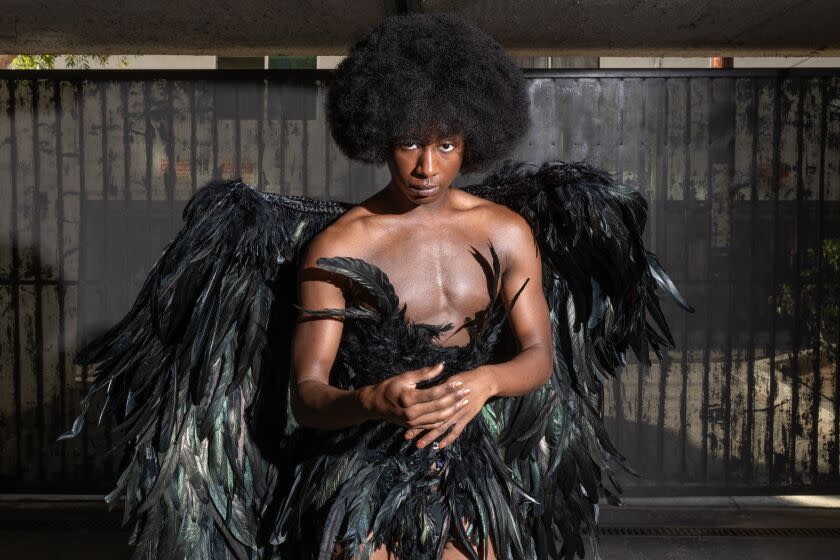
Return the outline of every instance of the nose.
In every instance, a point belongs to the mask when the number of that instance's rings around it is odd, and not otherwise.
[[[438,166],[436,149],[434,145],[425,145],[420,153],[415,171],[419,174],[425,177],[432,177],[438,174]]]

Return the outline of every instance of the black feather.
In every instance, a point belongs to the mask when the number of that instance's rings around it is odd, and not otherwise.
[[[342,430],[322,431],[299,427],[288,414],[289,344],[299,312],[346,320],[331,384],[347,389],[376,383],[397,373],[446,361],[444,371],[424,388],[491,361],[509,331],[502,330],[529,277],[506,306],[501,304],[502,263],[491,243],[489,260],[473,246],[468,247],[487,278],[488,307],[463,322],[471,342],[458,348],[437,345],[438,336],[454,327],[405,321],[405,311],[384,271],[360,259],[339,256],[318,259],[317,265],[350,281],[351,292],[345,309],[303,309],[294,302],[298,262],[311,239],[352,206],[344,203],[259,193],[238,180],[209,183],[195,194],[184,209],[184,226],[164,250],[124,319],[78,352],[76,363],[96,366],[96,376],[65,439],[80,434],[93,394],[106,393],[99,417],[111,416],[119,428],[115,449],[123,452],[119,479],[107,501],[125,497],[125,521],[135,521],[131,538],[137,558],[329,558],[340,540],[347,554],[358,554],[371,530],[376,544],[403,558],[440,559],[447,540],[458,539],[475,559],[472,545],[493,543],[499,558],[571,558],[584,553],[583,531],[596,535],[598,499],[619,503],[614,467],[633,471],[609,440],[598,408],[604,383],[623,365],[629,348],[644,362],[673,343],[656,291],[663,290],[687,311],[694,311],[641,240],[648,207],[638,191],[613,184],[611,176],[587,164],[553,161],[538,165],[510,162],[466,191],[512,208],[530,222],[543,259],[542,281],[552,320],[554,367],[549,383],[528,395],[493,399],[444,450],[420,449],[404,439],[404,428],[381,420]],[[445,466],[433,476],[428,469],[439,458]]]

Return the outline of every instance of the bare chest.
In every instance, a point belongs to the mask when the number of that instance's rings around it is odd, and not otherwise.
[[[488,281],[483,268],[473,255],[471,246],[480,252],[488,262],[492,262],[486,233],[481,231],[467,231],[457,228],[442,234],[438,232],[414,232],[410,235],[397,235],[380,243],[367,247],[368,261],[382,269],[388,276],[402,304],[406,305],[406,318],[411,321],[436,324],[451,323],[456,327],[442,336],[441,344],[462,345],[470,339],[465,331],[451,333],[462,325],[466,317],[473,317],[477,311],[483,310],[489,302]]]

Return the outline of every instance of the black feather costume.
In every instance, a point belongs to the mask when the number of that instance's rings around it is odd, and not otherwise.
[[[97,364],[97,377],[67,438],[79,434],[91,396],[103,390],[107,397],[100,414],[116,418],[124,455],[119,481],[108,501],[125,496],[126,521],[133,520],[136,558],[225,558],[328,559],[339,542],[349,559],[372,532],[376,545],[385,543],[402,558],[439,558],[446,540],[480,542],[491,537],[499,558],[571,558],[584,553],[583,532],[595,537],[599,499],[618,504],[613,468],[629,468],[606,434],[598,402],[603,385],[622,364],[628,347],[646,364],[651,348],[657,356],[673,341],[659,304],[659,288],[688,311],[693,311],[641,239],[648,207],[638,191],[614,184],[607,174],[584,163],[549,162],[539,165],[508,162],[481,183],[463,190],[516,210],[531,223],[543,260],[543,284],[552,323],[554,365],[550,383],[525,396],[492,398],[449,448],[416,448],[402,438],[403,428],[383,422],[369,422],[348,430],[322,431],[297,426],[289,410],[290,341],[296,319],[297,267],[308,241],[348,209],[351,204],[261,193],[238,180],[210,183],[195,194],[184,211],[185,225],[156,262],[127,317],[77,355],[79,364]],[[488,278],[491,301],[485,311],[467,321],[471,342],[463,347],[441,347],[433,341],[452,326],[408,323],[387,275],[362,260],[339,257],[318,260],[319,267],[347,277],[377,305],[349,305],[343,310],[309,310],[347,318],[332,378],[341,387],[358,387],[406,370],[446,360],[439,380],[489,361],[509,359],[513,343],[498,294],[499,265],[491,246],[492,263],[473,251]]]

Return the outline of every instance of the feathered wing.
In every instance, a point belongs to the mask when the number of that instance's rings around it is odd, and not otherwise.
[[[648,204],[636,190],[615,184],[608,174],[585,163],[550,161],[538,166],[524,162],[507,162],[480,184],[467,187],[463,190],[509,207],[529,220],[543,259],[543,285],[551,316],[555,360],[551,380],[542,389],[521,397],[497,399],[486,417],[498,423],[500,451],[527,491],[541,501],[530,518],[539,558],[572,558],[585,553],[581,532],[587,529],[596,545],[597,503],[603,495],[610,503],[618,503],[620,488],[610,472],[615,465],[632,471],[610,440],[603,424],[600,397],[603,385],[625,361],[625,352],[631,347],[642,363],[649,365],[649,349],[661,358],[663,348],[674,344],[658,300],[661,289],[687,311],[693,312],[651,252],[645,249],[642,239]]]
[[[96,364],[96,376],[72,429],[58,439],[76,436],[82,429],[86,410],[95,394],[103,392],[106,397],[98,417],[113,416],[118,429],[115,450],[123,452],[120,478],[108,501],[125,496],[125,520],[136,520],[131,543],[136,545],[135,558],[253,558],[265,556],[269,540],[263,521],[277,513],[284,476],[283,435],[294,429],[294,420],[288,412],[289,349],[295,316],[297,266],[302,249],[311,238],[349,208],[350,204],[260,193],[238,180],[210,182],[195,194],[183,211],[184,225],[151,269],[131,310],[117,325],[83,349],[75,358],[78,364]]]

